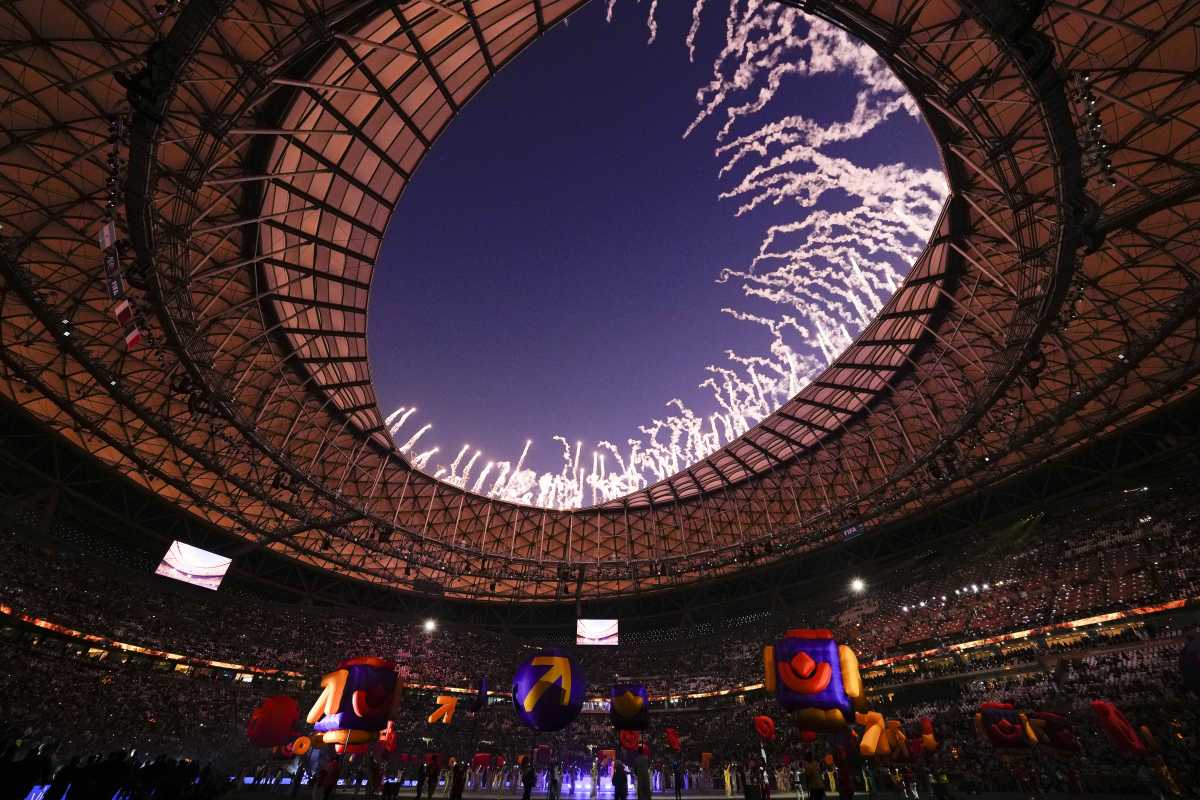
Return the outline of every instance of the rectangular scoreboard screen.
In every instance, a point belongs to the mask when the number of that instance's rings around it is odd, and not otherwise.
[[[576,645],[618,645],[618,619],[577,619],[576,640]]]
[[[217,590],[231,563],[231,559],[175,540],[154,572],[160,575],[212,590]]]

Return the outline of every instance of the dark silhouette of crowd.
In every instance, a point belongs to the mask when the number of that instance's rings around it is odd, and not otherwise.
[[[55,762],[52,746],[42,745],[22,755],[16,746],[10,744],[0,756],[0,785],[5,799],[22,800],[36,787],[46,787],[41,800],[61,800],[69,794],[70,800],[111,800],[121,792],[130,797],[159,798],[180,798],[186,800],[207,800],[223,793],[228,787],[224,776],[189,759],[177,759],[161,756],[151,757],[120,751],[83,758],[76,755],[61,763]]]

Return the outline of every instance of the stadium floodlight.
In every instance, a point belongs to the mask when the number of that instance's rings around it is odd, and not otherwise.
[[[856,577],[851,580],[850,585],[851,590],[855,593],[862,593],[866,587],[865,581],[858,577]]]
[[[431,633],[437,629],[437,622],[433,618],[429,618],[424,621],[423,627],[426,632]]]

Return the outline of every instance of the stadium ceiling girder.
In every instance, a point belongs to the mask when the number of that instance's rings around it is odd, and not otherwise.
[[[941,147],[952,196],[926,251],[882,314],[820,379],[725,449],[621,501],[575,512],[529,508],[476,496],[412,470],[388,439],[371,387],[364,337],[370,270],[386,218],[429,145],[496,69],[580,5],[576,2],[292,2],[188,0],[162,18],[132,0],[115,0],[101,14],[65,0],[29,0],[0,7],[9,47],[0,53],[1,124],[0,385],[4,393],[76,444],[164,497],[260,547],[382,586],[468,597],[536,600],[617,594],[671,586],[816,550],[859,521],[886,522],[918,513],[1077,447],[1195,388],[1200,367],[1197,262],[1200,173],[1200,7],[1182,0],[1115,7],[1105,2],[807,2],[801,6],[852,31],[876,48],[916,96]],[[104,269],[96,238],[116,176],[118,222],[149,284],[133,297],[144,314],[145,345],[128,349],[102,282]],[[1111,161],[1111,181],[1089,136],[1080,93],[1085,72]],[[131,111],[128,140],[116,146],[124,165],[109,169],[109,116]],[[135,72],[130,93],[116,79]]]

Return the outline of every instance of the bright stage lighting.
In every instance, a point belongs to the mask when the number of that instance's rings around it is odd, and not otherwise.
[[[436,620],[429,618],[424,621],[423,627],[426,633],[430,633],[436,630],[437,626]]]
[[[851,590],[856,593],[861,593],[866,589],[866,585],[864,580],[856,577],[851,580],[850,585]]]

